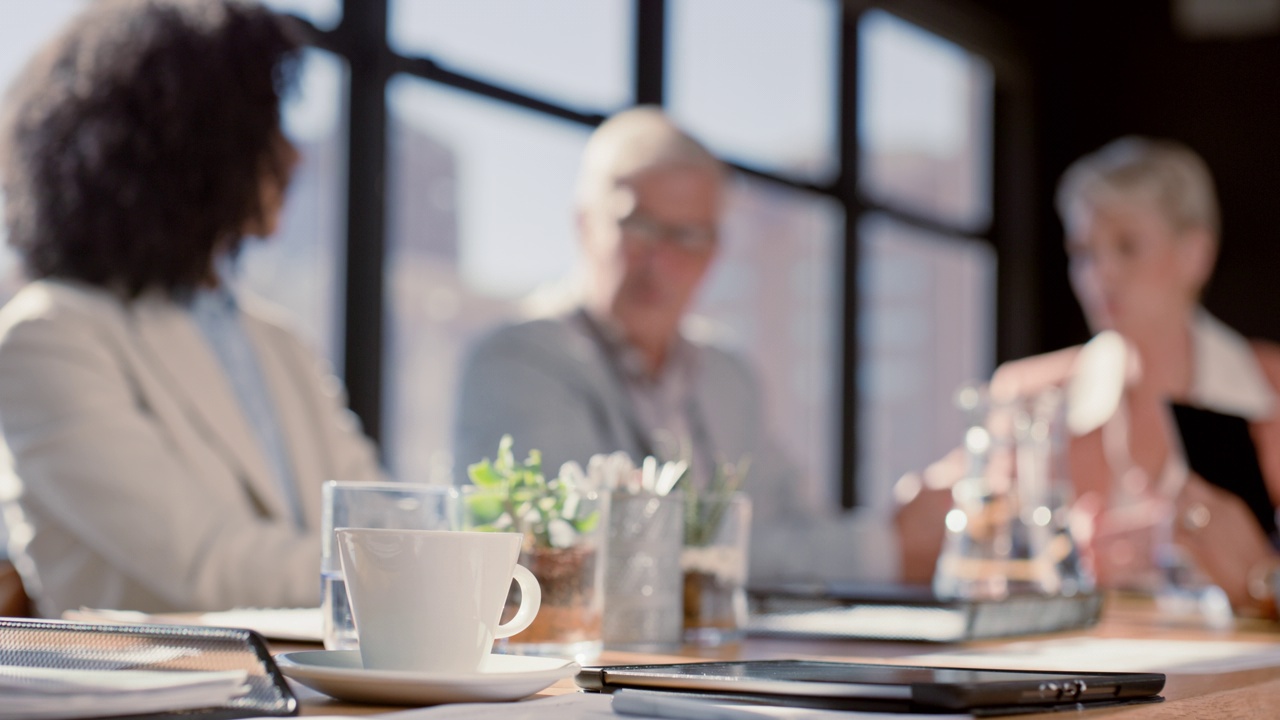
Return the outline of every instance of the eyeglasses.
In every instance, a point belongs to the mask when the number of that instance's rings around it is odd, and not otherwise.
[[[642,213],[633,213],[618,220],[618,224],[622,232],[624,243],[635,245],[653,246],[660,242],[679,250],[692,254],[707,254],[714,248],[717,242],[717,232],[713,226],[696,224],[666,224]]]

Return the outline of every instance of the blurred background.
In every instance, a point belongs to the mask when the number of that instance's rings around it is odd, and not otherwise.
[[[1280,340],[1269,268],[1280,267],[1275,194],[1280,183],[1280,0],[434,0],[270,0],[266,4],[304,19],[317,33],[286,111],[286,129],[304,154],[279,236],[250,246],[243,261],[253,290],[294,312],[304,333],[344,378],[367,430],[380,441],[390,472],[404,480],[449,483],[453,392],[462,350],[476,335],[523,312],[573,275],[577,258],[571,194],[579,156],[591,128],[611,112],[639,103],[659,104],[737,169],[723,233],[724,255],[699,302],[699,314],[750,356],[767,387],[773,427],[805,471],[809,499],[832,506],[885,507],[894,479],[939,457],[961,437],[961,420],[950,399],[958,384],[987,377],[998,362],[1083,341],[1087,331],[1067,285],[1061,231],[1050,202],[1057,176],[1071,160],[1121,134],[1176,137],[1204,155],[1218,179],[1224,215],[1224,250],[1205,304],[1244,334]],[[34,49],[91,0],[0,0],[0,83],[7,85]],[[22,280],[10,254],[0,252],[0,294],[6,299]]]

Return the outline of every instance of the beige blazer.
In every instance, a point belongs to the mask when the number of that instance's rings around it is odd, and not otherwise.
[[[0,493],[11,535],[10,551],[40,614],[51,617],[80,606],[158,611],[195,611],[247,606],[315,606],[319,601],[320,485],[327,479],[377,479],[379,474],[374,450],[347,409],[340,384],[290,331],[250,303],[244,319],[282,428],[306,523],[300,530],[292,520],[286,499],[220,365],[188,312],[157,292],[128,303],[101,289],[69,281],[32,282],[0,311]]]

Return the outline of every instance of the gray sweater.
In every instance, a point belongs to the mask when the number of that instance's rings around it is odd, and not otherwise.
[[[512,434],[518,458],[534,447],[542,452],[544,467],[551,474],[569,459],[584,465],[593,454],[625,450],[638,464],[643,454],[634,429],[639,421],[624,388],[616,378],[606,354],[575,314],[505,325],[474,343],[464,361],[455,423],[454,474],[464,482],[467,465],[494,455],[501,435]],[[753,501],[751,582],[867,576],[864,557],[893,555],[892,548],[877,547],[887,534],[877,532],[869,538],[851,519],[802,507],[797,490],[797,470],[769,433],[759,383],[742,358],[712,344],[692,342],[697,356],[692,392],[719,461],[735,461],[745,455],[752,461],[744,489]],[[869,542],[874,547],[849,547]]]

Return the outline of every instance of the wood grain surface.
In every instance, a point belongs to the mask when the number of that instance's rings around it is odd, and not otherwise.
[[[1070,716],[1082,718],[1122,718],[1126,720],[1211,718],[1215,720],[1249,719],[1272,720],[1280,717],[1280,666],[1233,672],[1205,674],[1169,674],[1162,703],[1082,711]],[[1003,643],[996,641],[943,646],[931,644],[839,641],[813,641],[751,638],[740,644],[712,649],[687,647],[672,655],[652,655],[606,651],[599,663],[612,664],[692,661],[702,659],[753,659],[808,658],[909,663],[908,656],[958,649],[996,647]],[[1280,624],[1242,618],[1231,629],[1211,629],[1161,618],[1148,600],[1117,596],[1108,598],[1101,623],[1086,631],[1022,638],[1017,640],[1081,637],[1280,643]],[[389,706],[357,705],[336,701],[301,686],[293,684],[302,703],[302,715],[373,715],[403,709]],[[539,695],[554,695],[577,690],[571,679],[563,680]],[[281,643],[271,646],[278,652],[315,647]],[[1055,718],[1062,714],[1020,716],[1024,717]]]

